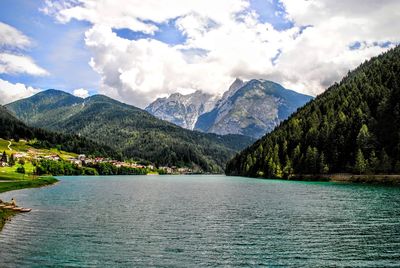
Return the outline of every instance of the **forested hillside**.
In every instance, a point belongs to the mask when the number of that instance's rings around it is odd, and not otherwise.
[[[369,173],[400,173],[400,48],[399,46],[364,63],[355,70],[349,73],[339,84],[335,84],[317,98],[306,105],[284,122],[271,133],[264,137],[235,157],[227,164],[226,173],[230,175],[235,175],[269,177],[287,177],[293,174],[322,174],[327,173],[350,172],[358,174]]]
[[[96,95],[85,99],[77,98],[65,92],[54,90],[48,90],[26,99],[9,104],[7,108],[11,110],[21,119],[33,126],[45,128],[66,133],[74,133],[108,145],[118,151],[126,158],[143,159],[159,165],[196,167],[209,172],[221,172],[227,161],[238,151],[249,145],[253,140],[248,137],[237,135],[222,136],[213,134],[208,134],[187,130],[157,118],[147,112],[135,107],[117,101],[102,95]]]
[[[0,138],[17,140],[22,139],[31,140],[36,139],[35,146],[42,148],[57,148],[64,151],[86,154],[95,156],[99,156],[121,158],[121,155],[116,153],[114,150],[109,147],[78,136],[79,135],[63,134],[49,131],[38,128],[30,127],[16,118],[4,107],[0,105]]]

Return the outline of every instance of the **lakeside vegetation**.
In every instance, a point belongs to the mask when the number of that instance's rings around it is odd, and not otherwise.
[[[19,180],[15,180],[8,182],[1,182],[0,185],[0,193],[6,192],[9,191],[22,189],[27,188],[35,188],[44,186],[52,184],[58,181],[58,180],[53,177],[41,177],[37,178],[27,178]],[[0,177],[0,181],[1,180],[5,179],[1,176]]]
[[[279,178],[290,178],[293,174],[300,175],[317,175],[333,173],[372,174],[400,174],[400,45],[379,56],[364,63],[355,70],[351,72],[339,83],[335,84],[322,94],[300,109],[272,132],[268,134],[254,144],[235,156],[227,165],[226,174],[254,177]]]

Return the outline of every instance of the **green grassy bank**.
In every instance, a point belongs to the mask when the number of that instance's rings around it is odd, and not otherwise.
[[[0,193],[15,190],[27,188],[33,188],[40,187],[52,184],[58,181],[58,180],[52,177],[39,177],[41,178],[34,179],[30,179],[14,181],[4,182],[0,182]],[[5,179],[0,176],[0,180],[4,180]]]

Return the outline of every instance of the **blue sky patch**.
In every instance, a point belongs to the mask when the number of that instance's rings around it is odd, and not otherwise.
[[[133,31],[127,28],[121,29],[112,29],[119,37],[130,40],[136,40],[148,38],[155,39],[164,43],[171,45],[175,45],[185,43],[186,39],[182,32],[177,29],[175,24],[177,19],[172,19],[165,23],[152,23],[158,27],[158,31],[155,32],[154,35],[150,34],[146,34],[142,32]]]
[[[96,89],[99,83],[100,77],[88,64],[91,56],[90,51],[86,49],[84,42],[84,34],[86,30],[90,28],[90,23],[73,20],[67,24],[56,23],[53,18],[42,13],[38,10],[43,6],[43,1],[39,0],[2,0],[1,4],[0,13],[1,22],[5,23],[17,29],[27,36],[31,39],[33,45],[20,53],[31,57],[40,66],[48,71],[50,75],[41,77],[22,74],[14,75],[0,74],[0,78],[15,83],[23,83],[30,86],[43,89],[54,88],[71,92],[77,88],[84,88],[92,91]]]
[[[264,23],[270,23],[275,29],[280,31],[292,28],[294,25],[293,23],[285,18],[286,12],[279,0],[250,0],[250,9],[255,11],[259,16],[259,20]]]

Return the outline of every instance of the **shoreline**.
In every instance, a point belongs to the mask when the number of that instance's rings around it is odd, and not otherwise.
[[[400,186],[400,174],[366,174],[362,175],[346,173],[336,174],[296,174],[289,177],[277,178],[269,177],[271,178],[263,177],[236,175],[229,175],[225,174],[226,177],[234,176],[264,180],[282,180],[287,181],[310,182],[320,182],[343,183],[365,184],[370,185],[395,186],[397,187]]]
[[[58,182],[57,178],[51,177],[40,177],[36,179],[22,180],[8,180],[0,183],[0,194],[6,192],[17,190],[32,188],[38,188],[54,184]],[[0,208],[0,232],[5,224],[14,216],[19,212],[8,209]]]
[[[379,185],[396,186],[400,186],[400,175],[382,174],[366,174],[362,175],[341,173],[342,174],[332,174],[300,175],[293,175],[286,180],[309,181],[331,182],[346,183],[353,183],[364,184]]]

